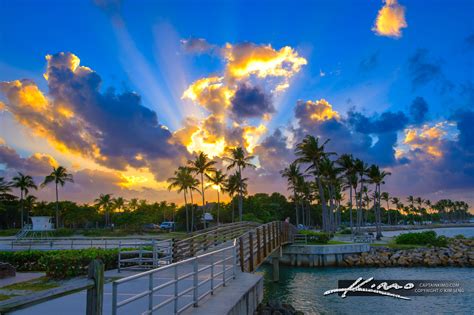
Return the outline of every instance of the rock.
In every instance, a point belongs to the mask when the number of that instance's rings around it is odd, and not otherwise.
[[[0,262],[0,279],[11,277],[14,277],[16,274],[16,270],[13,266],[8,263],[6,263]]]

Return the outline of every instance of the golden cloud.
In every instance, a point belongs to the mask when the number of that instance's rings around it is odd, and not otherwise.
[[[305,119],[309,119],[311,121],[324,121],[332,119],[340,119],[340,115],[337,111],[333,110],[332,106],[326,99],[321,99],[316,101],[304,101],[306,102],[299,101],[297,106],[303,109],[304,115],[306,116]]]
[[[184,92],[181,99],[188,99],[193,101],[207,109],[214,114],[223,114],[226,108],[230,107],[230,100],[234,94],[235,90],[223,84],[223,77],[209,77],[207,78],[199,79],[190,85]]]
[[[254,44],[248,44],[232,45],[228,43],[223,50],[227,63],[225,72],[227,80],[232,81],[246,79],[250,76],[254,75],[259,78],[274,77],[279,77],[284,80],[276,86],[275,91],[281,91],[289,87],[288,80],[294,75],[300,71],[302,66],[307,64],[307,60],[299,55],[293,48],[286,46],[277,51],[270,45],[263,45],[259,46]]]
[[[405,20],[405,8],[397,3],[397,0],[385,0],[384,5],[379,11],[376,19],[374,27],[372,29],[377,35],[397,38],[401,37],[401,29],[407,27],[407,24]]]
[[[420,150],[424,152],[433,157],[438,158],[444,156],[440,148],[443,137],[448,133],[442,128],[448,123],[446,122],[441,122],[431,127],[425,124],[422,128],[407,128],[405,131],[405,137],[403,141],[404,144],[409,146],[410,150]],[[402,152],[397,155],[402,156],[403,154]]]

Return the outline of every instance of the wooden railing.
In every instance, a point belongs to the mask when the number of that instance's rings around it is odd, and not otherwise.
[[[0,314],[6,314],[20,310],[67,295],[69,295],[80,291],[87,290],[87,296],[86,315],[101,315],[103,307],[104,268],[102,261],[94,260],[88,265],[88,277],[80,279],[72,280],[68,282],[60,287],[40,292],[25,296],[17,296],[0,303]]]
[[[218,245],[234,239],[242,235],[246,232],[258,226],[260,224],[253,222],[240,222],[236,223],[226,224],[216,228],[208,230],[207,232],[203,232],[182,240],[173,240],[173,262],[175,262],[191,257],[195,256],[208,250]]]
[[[238,251],[240,268],[244,272],[254,272],[265,260],[269,256],[282,245],[292,242],[294,233],[296,235],[296,228],[292,225],[288,223],[279,221],[276,221],[258,226],[241,235],[238,239],[239,250]]]

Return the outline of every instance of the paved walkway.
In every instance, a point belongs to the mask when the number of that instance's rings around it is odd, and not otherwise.
[[[15,277],[7,277],[9,278],[0,279],[0,289],[6,286],[26,281],[34,280],[35,279],[45,276],[45,273],[41,272],[17,272]]]

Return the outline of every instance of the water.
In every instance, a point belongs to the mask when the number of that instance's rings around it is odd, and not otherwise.
[[[474,273],[472,268],[299,268],[280,265],[280,282],[276,283],[271,281],[272,269],[270,265],[263,265],[259,271],[263,272],[265,279],[265,298],[278,300],[292,304],[297,309],[302,311],[306,314],[474,314]],[[462,280],[466,292],[455,295],[431,296],[412,296],[410,301],[381,296],[361,297],[348,297],[344,299],[336,295],[323,296],[324,291],[337,288],[337,280],[342,279],[355,279],[359,277],[379,279],[432,280]]]
[[[435,231],[438,235],[442,235],[448,237],[453,237],[460,234],[464,235],[467,238],[474,237],[474,227],[455,227],[451,228],[440,228],[426,229],[412,230],[390,231],[383,231],[383,235],[389,237],[397,236],[397,235],[405,233],[420,232],[428,231],[431,230]]]

